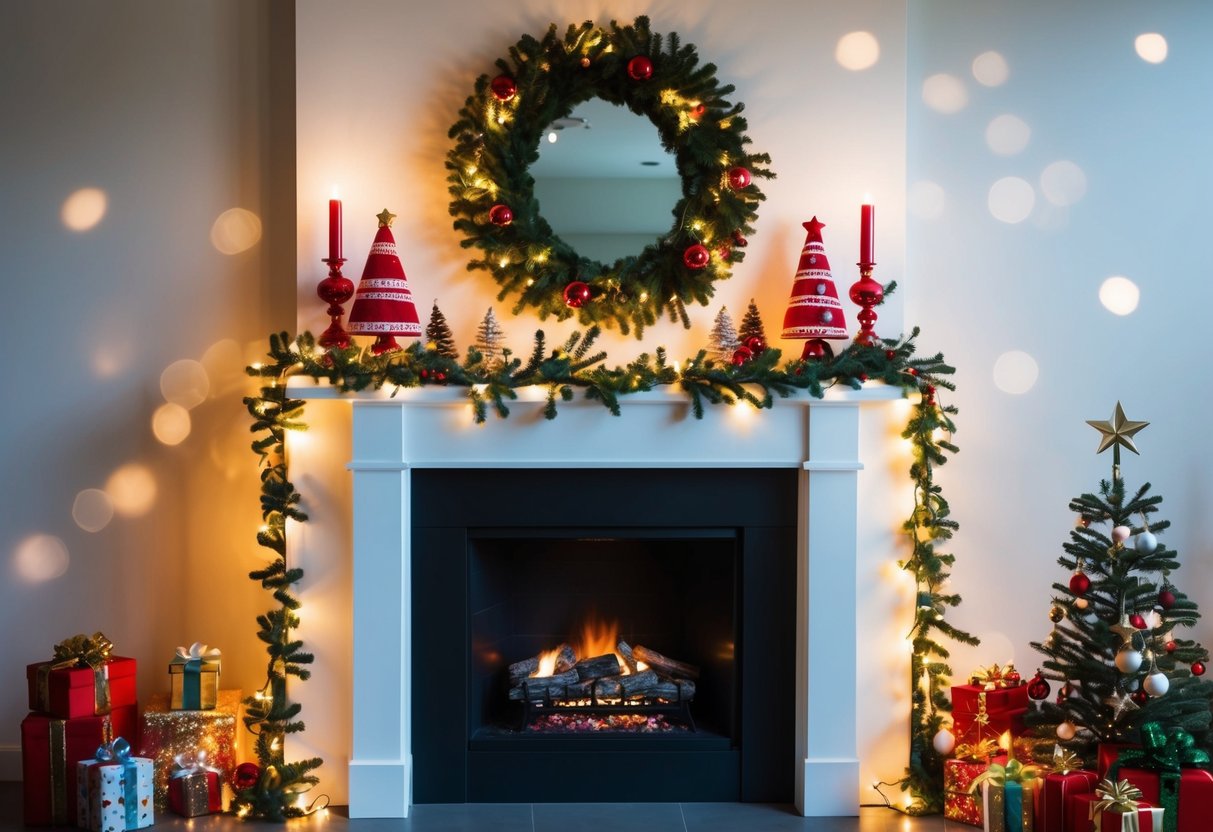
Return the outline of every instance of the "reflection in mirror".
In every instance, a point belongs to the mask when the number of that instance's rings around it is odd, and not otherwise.
[[[670,231],[671,212],[681,196],[681,182],[673,156],[662,147],[656,128],[648,119],[600,99],[591,99],[575,107],[571,119],[562,120],[561,129],[547,131],[539,146],[540,159],[529,168],[535,181],[534,190],[542,214],[556,233],[582,256],[610,264],[622,257],[638,255],[642,249]],[[572,119],[585,120],[583,125]]]

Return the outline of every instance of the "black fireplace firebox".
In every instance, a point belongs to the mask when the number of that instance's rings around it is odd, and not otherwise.
[[[790,802],[792,798],[795,645],[797,473],[794,469],[419,469],[412,473],[413,729],[414,802],[723,801]],[[573,641],[586,623],[616,625],[618,639],[693,666],[697,678],[689,685],[663,673],[664,690],[694,691],[689,696],[637,698],[624,704],[594,695],[578,702],[578,730],[544,732],[528,721],[556,710],[547,695],[527,709],[511,689],[509,665]],[[639,711],[652,715],[647,726],[621,725],[609,715]]]

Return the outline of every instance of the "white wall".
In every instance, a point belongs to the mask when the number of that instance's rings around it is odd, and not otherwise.
[[[1108,418],[1119,399],[1129,417],[1153,423],[1135,438],[1141,457],[1126,452],[1122,470],[1129,485],[1151,481],[1175,527],[1165,535],[1185,564],[1175,582],[1207,610],[1213,602],[1213,520],[1208,509],[1213,489],[1207,416],[1212,403],[1205,341],[1213,292],[1208,256],[1208,195],[1213,188],[1213,162],[1210,158],[1213,7],[1196,1],[1149,4],[1078,2],[974,3],[935,0],[911,5],[909,33],[909,173],[911,204],[907,313],[958,366],[959,394],[943,398],[960,406],[960,454],[941,477],[962,527],[953,547],[959,558],[952,585],[966,599],[952,620],[986,638],[982,648],[957,650],[956,671],[1013,657],[1029,673],[1037,660],[1027,643],[1048,634],[1049,584],[1065,577],[1056,561],[1074,521],[1067,502],[1111,475],[1111,452],[1095,456],[1098,434],[1083,421]],[[1035,207],[1021,224],[995,220],[987,206],[989,187],[1006,175],[1023,178],[1035,191]],[[1041,174],[1057,160],[1072,160],[1085,174],[1086,194],[1071,206],[1055,206],[1042,193]],[[1032,355],[1040,377],[1025,394],[1008,394],[996,385],[994,369],[999,356],[1014,349]],[[923,103],[923,80],[940,72],[962,80],[969,103],[953,115],[940,114]],[[987,125],[1003,113],[1021,118],[1031,130],[1026,148],[1013,155],[994,155],[985,143]],[[1099,285],[1112,275],[1128,276],[1140,289],[1140,305],[1131,316],[1114,316],[1099,303]],[[976,83],[970,64],[988,49],[1005,56],[1010,76],[1000,87]],[[1170,44],[1165,63],[1147,64],[1134,51],[1137,34],[1161,32]],[[938,216],[930,216],[929,187],[939,185],[944,204]],[[1213,642],[1213,627],[1205,619],[1193,635],[1207,645]]]
[[[0,608],[5,636],[0,642],[0,780],[19,777],[19,723],[27,710],[23,665],[50,657],[54,643],[77,632],[105,631],[121,654],[138,657],[140,696],[167,689],[166,667],[176,645],[202,639],[224,650],[223,687],[249,689],[263,682],[266,655],[254,636],[254,616],[268,607],[268,595],[244,576],[260,559],[253,536],[259,523],[255,463],[240,397],[248,390],[241,366],[261,352],[267,331],[293,325],[293,99],[280,100],[273,92],[294,75],[290,10],[236,0],[186,5],[125,1],[105,4],[5,4],[2,16],[8,42],[0,55],[0,90],[5,118],[0,134],[0,247],[4,252],[4,322],[0,329],[0,351],[9,363],[0,417],[0,467],[6,478],[0,508]],[[179,358],[200,361],[210,392],[191,410],[192,432],[172,448],[154,439],[150,419],[161,403],[160,373]],[[104,489],[112,472],[131,463],[147,473],[149,503],[91,533],[73,522],[73,503],[82,489]],[[221,254],[212,243],[212,227],[221,212],[240,207],[263,219],[262,241],[239,254]],[[84,232],[67,229],[60,215],[66,199],[82,187],[103,190],[108,205],[100,221]]]

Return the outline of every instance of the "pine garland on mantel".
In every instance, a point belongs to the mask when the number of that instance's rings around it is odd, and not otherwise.
[[[285,382],[291,376],[306,376],[345,392],[438,385],[465,387],[476,423],[484,423],[490,407],[504,419],[520,387],[547,387],[546,419],[556,418],[558,403],[572,401],[577,390],[619,416],[621,398],[629,394],[676,386],[688,396],[694,416],[702,419],[706,405],[746,403],[757,408],[771,408],[775,399],[803,391],[818,399],[835,384],[860,390],[865,382],[879,381],[917,397],[902,435],[913,445],[914,510],[903,526],[911,545],[910,555],[898,564],[915,577],[915,618],[912,632],[910,758],[904,777],[896,783],[911,797],[900,809],[911,814],[938,813],[943,807],[942,757],[933,749],[932,740],[951,708],[946,693],[950,670],[941,637],[975,645],[978,639],[946,622],[945,611],[960,604],[960,596],[942,591],[955,557],[938,550],[957,528],[933,471],[959,449],[951,442],[956,407],[937,404],[937,390],[954,390],[953,371],[940,354],[916,358],[917,327],[910,335],[872,345],[851,344],[827,362],[788,361],[780,365],[781,351],[771,348],[738,367],[710,359],[703,350],[680,367],[669,362],[664,347],[612,368],[605,365],[606,352],[593,350],[599,328],[593,327],[550,351],[543,331],[537,332],[526,360],[504,351],[504,361],[490,363],[473,347],[462,362],[420,343],[378,356],[359,346],[323,351],[308,331],[293,339],[285,332],[271,335],[268,362],[247,367],[248,374],[262,380],[259,394],[244,398],[257,437],[251,445],[263,463],[261,501],[265,524],[256,539],[276,555],[269,567],[249,574],[270,591],[281,606],[258,619],[270,656],[270,704],[254,711],[250,727],[259,733],[257,751],[263,772],[258,786],[237,795],[237,807],[248,807],[247,817],[277,819],[308,813],[297,796],[317,781],[309,772],[321,763],[319,759],[287,764],[272,737],[303,730],[296,718],[300,707],[286,699],[286,675],[307,679],[310,657],[289,632],[298,625],[297,602],[289,591],[303,578],[303,571],[285,564],[285,520],[306,521],[298,506],[301,496],[289,478],[284,452],[285,431],[306,429],[303,401],[289,396]]]

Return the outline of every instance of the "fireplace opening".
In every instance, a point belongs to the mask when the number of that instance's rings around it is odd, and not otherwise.
[[[787,469],[422,469],[411,472],[413,800],[418,803],[500,802],[792,801],[798,471]]]

